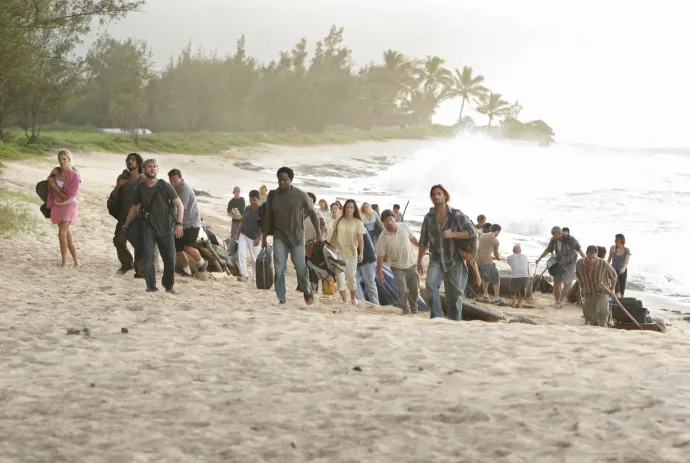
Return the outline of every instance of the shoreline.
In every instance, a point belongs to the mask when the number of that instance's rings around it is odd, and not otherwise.
[[[352,153],[347,146],[335,146],[323,151],[313,147],[283,147],[277,146],[260,153],[260,167],[251,164],[256,158],[257,153],[250,151],[240,151],[222,156],[213,155],[198,157],[167,153],[155,155],[159,162],[163,179],[168,169],[174,167],[181,170],[185,179],[198,191],[207,192],[210,196],[199,196],[198,200],[204,221],[223,239],[230,229],[225,207],[234,185],[240,186],[244,196],[264,182],[269,185],[274,181],[273,170],[262,166],[274,165],[278,166],[290,159],[295,160],[289,164],[298,172],[303,165],[308,172],[311,165],[317,162],[323,164],[342,162],[345,157],[354,169],[360,163],[371,162]],[[117,173],[117,166],[113,161],[113,154],[100,152],[75,153],[76,166],[83,171],[87,196],[95,195],[107,198]],[[24,198],[34,196],[32,179],[25,183],[9,181],[8,177],[19,177],[27,179],[39,178],[43,169],[52,162],[51,154],[30,160],[37,162],[15,161],[8,162],[4,172],[0,172],[0,186],[20,193],[11,200],[22,202]],[[628,294],[638,298],[656,315],[675,321],[690,315],[690,306],[662,295],[640,291],[628,290]],[[309,184],[318,197],[334,195],[328,186]],[[390,150],[393,157],[397,143],[418,143],[423,147],[425,140],[407,141],[391,140]],[[97,208],[94,212],[101,222],[111,219],[103,205],[102,211]],[[548,294],[546,298],[545,307],[550,304]],[[365,144],[379,142],[361,142]],[[106,238],[105,245],[110,243]],[[296,181],[296,186],[302,186]]]

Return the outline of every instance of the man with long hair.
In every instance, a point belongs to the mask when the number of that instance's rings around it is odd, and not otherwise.
[[[460,210],[451,208],[448,204],[450,200],[450,194],[441,184],[431,187],[430,196],[433,206],[424,218],[420,235],[417,268],[420,275],[424,275],[423,258],[428,248],[430,255],[426,285],[427,292],[430,299],[431,318],[444,317],[440,296],[440,285],[443,280],[446,293],[446,306],[447,318],[457,321],[461,320],[463,298],[468,276],[468,271],[460,251],[459,240],[473,240],[476,235],[475,227],[466,215]]]
[[[121,266],[117,273],[124,274],[135,268],[135,276],[139,276],[144,271],[138,267],[142,260],[143,254],[143,248],[133,246],[134,250],[134,259],[127,247],[128,238],[126,233],[123,228],[127,215],[132,205],[133,193],[142,180],[143,158],[137,153],[129,153],[126,158],[126,169],[118,176],[115,187],[111,193],[109,201],[117,201],[118,217],[113,239],[113,243],[116,249]]]

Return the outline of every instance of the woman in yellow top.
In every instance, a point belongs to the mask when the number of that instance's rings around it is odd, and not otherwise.
[[[348,199],[343,206],[342,216],[338,218],[334,224],[331,242],[337,251],[339,251],[346,263],[345,272],[338,274],[338,288],[344,304],[348,304],[347,293],[346,288],[350,293],[350,300],[353,305],[357,305],[356,292],[356,279],[357,263],[363,259],[363,254],[364,244],[363,237],[365,230],[356,202],[352,199]]]

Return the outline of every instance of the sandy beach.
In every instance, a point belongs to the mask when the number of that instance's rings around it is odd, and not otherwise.
[[[37,461],[64,462],[290,461],[455,462],[686,462],[690,453],[690,326],[676,313],[663,317],[672,322],[666,334],[583,327],[580,308],[568,304],[561,312],[549,308],[550,297],[538,295],[535,309],[504,309],[509,316],[525,315],[540,324],[432,321],[425,315],[404,318],[395,307],[343,306],[336,297],[321,296],[308,308],[297,291],[288,291],[288,305],[279,307],[274,291],[259,291],[233,278],[212,273],[210,281],[176,278],[177,295],[145,293],[144,281],[114,274],[119,266],[111,238],[115,222],[105,208],[107,196],[124,164],[124,155],[74,153],[83,181],[79,203],[80,224],[72,229],[82,263],[80,268],[60,268],[56,228],[41,216],[37,205],[11,200],[35,213],[36,223],[32,233],[0,241],[3,300],[0,321],[0,359],[4,372],[0,379],[0,462]],[[157,155],[162,179],[170,168],[179,167],[188,183],[216,198],[199,198],[202,217],[222,239],[231,227],[224,207],[234,184],[242,187],[244,195],[264,182],[273,188],[274,176],[261,170],[240,169],[232,164],[250,160],[257,153],[229,153],[223,156]],[[42,161],[6,163],[0,175],[0,187],[34,196],[34,186],[54,165],[53,155]],[[312,156],[292,157],[290,148],[261,151],[263,163],[307,164],[326,155],[341,160],[347,150],[314,150]],[[645,295],[661,309],[675,310],[674,304]],[[288,265],[288,289],[297,286],[293,268]],[[347,164],[355,169],[361,162],[351,158]],[[72,328],[81,330],[76,336],[66,334]]]

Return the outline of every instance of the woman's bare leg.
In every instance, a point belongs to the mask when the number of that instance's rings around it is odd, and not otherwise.
[[[66,257],[68,249],[68,243],[67,236],[69,229],[69,222],[62,222],[58,224],[58,234],[59,242],[61,257],[61,266],[66,266]]]
[[[67,241],[68,249],[73,259],[75,267],[79,265],[79,262],[76,248],[74,244],[70,226],[71,225],[69,222],[65,222],[67,223]]]

